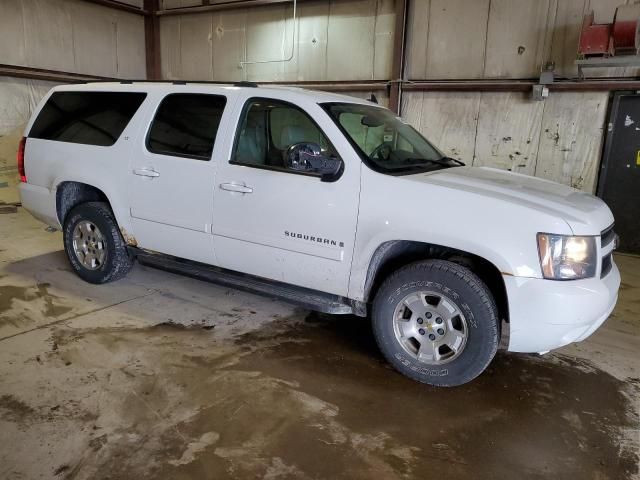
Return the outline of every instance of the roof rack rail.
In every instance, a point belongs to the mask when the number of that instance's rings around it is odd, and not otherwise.
[[[257,88],[258,86],[258,84],[254,82],[246,81],[242,81],[234,83],[234,86],[241,87],[246,87]]]

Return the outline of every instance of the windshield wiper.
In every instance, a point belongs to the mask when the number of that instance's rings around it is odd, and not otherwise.
[[[441,161],[450,161],[455,163],[461,166],[465,166],[467,165],[463,162],[457,159],[451,157],[445,156],[444,156],[439,159]]]
[[[409,158],[405,159],[405,162],[427,162],[436,164],[441,165],[447,167],[451,167],[450,162],[454,162],[460,166],[465,166],[465,163],[453,158],[444,156],[438,159],[418,158],[420,157],[413,158]]]

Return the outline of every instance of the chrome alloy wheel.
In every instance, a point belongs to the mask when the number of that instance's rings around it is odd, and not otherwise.
[[[90,270],[95,270],[99,268],[103,265],[106,255],[106,243],[102,234],[95,224],[90,221],[82,220],[75,227],[73,233],[73,248],[77,259],[84,267]]]
[[[440,365],[450,362],[459,356],[465,348],[468,335],[467,322],[458,305],[449,298],[439,293],[430,291],[420,291],[409,294],[400,301],[394,311],[393,322],[395,337],[405,351],[414,358],[421,362],[432,365]]]

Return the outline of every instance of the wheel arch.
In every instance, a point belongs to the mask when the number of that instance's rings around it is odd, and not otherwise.
[[[448,260],[468,268],[486,283],[494,298],[500,318],[509,323],[508,301],[506,289],[500,270],[490,261],[478,255],[461,250],[431,243],[405,240],[393,240],[382,243],[375,251],[367,269],[364,291],[365,302],[370,302],[383,281],[389,274],[410,263],[421,260],[436,259]]]
[[[76,180],[64,180],[57,183],[56,190],[56,214],[61,226],[64,225],[65,218],[72,209],[81,204],[94,201],[98,201],[107,203],[113,214],[121,232],[127,244],[131,245],[135,245],[135,238],[128,234],[130,228],[126,217],[117,202],[117,196],[111,195],[103,186]]]

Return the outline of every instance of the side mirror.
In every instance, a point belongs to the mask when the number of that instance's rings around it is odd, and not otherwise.
[[[290,146],[286,153],[285,163],[287,168],[295,171],[319,174],[322,182],[332,181],[336,179],[342,171],[343,165],[343,161],[339,158],[328,156],[321,152],[321,147],[317,144],[313,143],[302,142]]]

